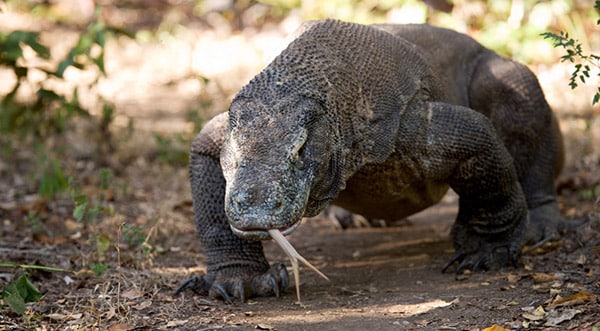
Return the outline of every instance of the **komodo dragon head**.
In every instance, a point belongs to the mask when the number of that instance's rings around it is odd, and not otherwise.
[[[226,182],[225,209],[232,230],[239,236],[251,239],[269,239],[268,229],[278,229],[284,234],[289,234],[299,225],[302,217],[316,215],[323,207],[325,203],[335,197],[339,190],[338,180],[340,171],[337,166],[339,153],[334,150],[338,145],[329,142],[336,137],[335,129],[323,114],[323,106],[313,98],[292,94],[270,103],[254,98],[239,96],[232,102],[229,112],[229,123],[228,134],[223,146],[221,156],[221,165]]]

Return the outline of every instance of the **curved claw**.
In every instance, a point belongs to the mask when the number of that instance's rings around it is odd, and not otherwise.
[[[227,304],[231,304],[232,300],[227,291],[220,283],[215,283],[217,284],[213,284],[209,292],[209,296],[214,298],[219,297],[223,299]],[[243,303],[243,296],[241,299]]]
[[[527,248],[523,253],[526,254],[531,252],[542,246],[553,239],[555,237],[549,236],[548,236],[539,241],[533,245]]]
[[[468,268],[471,264],[470,259],[464,259],[458,266],[456,270],[456,274],[462,274],[464,270]]]
[[[267,281],[271,288],[273,289],[275,297],[279,298],[280,296],[280,290],[276,280],[274,276],[273,275],[269,275],[267,278]]]
[[[453,265],[455,262],[464,260],[466,254],[465,254],[461,252],[456,252],[451,258],[447,264],[443,267],[442,272],[443,273],[445,273],[449,267]]]
[[[190,290],[197,294],[205,294],[207,291],[207,283],[203,276],[193,276],[187,280],[178,287],[173,294],[174,297],[180,294],[184,291],[189,289]]]
[[[471,269],[474,272],[478,271],[481,267],[481,269],[486,269],[486,266],[485,266],[487,259],[485,256],[478,256],[480,257],[476,260]]]

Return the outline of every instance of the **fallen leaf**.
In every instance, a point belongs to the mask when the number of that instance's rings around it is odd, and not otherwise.
[[[64,281],[66,285],[69,285],[75,282],[72,278],[67,275],[63,277],[63,281]]]
[[[274,327],[268,324],[258,324],[256,327],[256,329],[261,330],[277,330]]]
[[[68,315],[56,313],[52,313],[45,316],[49,318],[51,318],[50,319],[59,321],[63,321],[68,319]]]
[[[555,311],[554,314],[559,316],[553,316],[551,317],[549,316],[544,326],[557,326],[561,323],[572,319],[578,314],[582,312],[581,310],[577,310],[569,309],[571,310],[566,310],[559,313]]]
[[[461,274],[457,274],[455,277],[455,278],[457,281],[461,281],[468,280],[471,276],[471,272],[470,270],[466,270]]]
[[[515,283],[519,281],[522,277],[520,275],[514,274],[509,274],[507,277],[508,282],[513,283]]]
[[[579,292],[565,298],[558,295],[556,297],[548,306],[549,308],[562,307],[578,305],[583,304],[589,302],[596,302],[597,298],[594,294],[583,292]]]
[[[483,329],[482,331],[510,331],[510,330],[496,324],[495,324],[491,326]]]
[[[122,293],[121,292],[121,297],[128,299],[134,299],[138,298],[142,296],[142,294],[138,289],[134,288],[131,289],[126,291]]]
[[[48,318],[59,321],[74,320],[80,319],[83,315],[84,314],[78,313],[70,315],[63,314],[57,313],[54,313],[46,315]]]
[[[116,314],[116,309],[113,307],[106,312],[102,314],[103,317],[105,321],[110,321]]]
[[[185,325],[188,321],[189,320],[172,320],[167,323],[167,327],[173,327]]]
[[[14,201],[11,201],[7,202],[0,202],[0,209],[2,209],[8,211],[14,209],[15,209],[18,207],[16,202]]]
[[[526,312],[522,314],[523,317],[528,320],[533,321],[538,321],[544,319],[546,313],[542,306],[539,306],[530,312]]]
[[[531,276],[535,284],[550,282],[556,280],[554,274],[540,273],[532,273]]]
[[[134,309],[138,310],[142,310],[146,308],[151,306],[152,305],[152,301],[150,300],[146,300],[138,304],[133,306]]]

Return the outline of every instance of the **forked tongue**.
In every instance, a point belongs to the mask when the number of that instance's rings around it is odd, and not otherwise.
[[[299,273],[298,260],[310,268],[316,273],[323,278],[329,281],[329,278],[299,254],[296,250],[280,231],[275,229],[272,229],[267,231],[275,241],[279,245],[289,258],[292,265],[298,302],[301,302],[299,282]]]

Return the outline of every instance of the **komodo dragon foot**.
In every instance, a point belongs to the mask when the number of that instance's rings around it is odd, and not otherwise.
[[[280,263],[274,263],[266,272],[257,274],[252,270],[247,270],[239,266],[224,268],[216,272],[203,275],[197,275],[190,278],[177,288],[173,295],[178,295],[184,291],[190,290],[199,295],[207,295],[213,298],[221,298],[227,303],[231,304],[234,297],[243,303],[248,298],[258,296],[274,296],[279,297],[282,292],[287,288],[289,281],[288,273],[284,265]]]
[[[525,239],[525,230],[529,224],[529,217],[524,217],[513,227],[504,232],[483,234],[474,231],[472,227],[466,226],[462,223],[455,223],[452,232],[456,252],[442,270],[442,272],[446,272],[448,268],[457,263],[456,273],[459,274],[468,269],[472,271],[482,270],[497,269],[507,266],[517,267],[518,261],[521,254],[521,249]]]
[[[472,271],[493,269],[507,265],[511,265],[517,268],[517,263],[520,253],[513,243],[509,242],[492,242],[485,238],[475,237],[470,244],[471,247],[478,247],[477,249],[473,248],[467,249],[468,248],[460,249],[453,255],[448,263],[443,267],[442,272],[446,272],[448,268],[458,262],[458,266],[455,273],[460,274],[469,269]]]
[[[562,235],[575,230],[588,222],[589,217],[585,217],[577,220],[568,220],[562,217],[557,204],[555,202],[541,205],[528,211],[529,212],[531,221],[526,233],[526,243],[530,245],[525,252],[526,253],[536,249],[548,242],[559,239]]]

